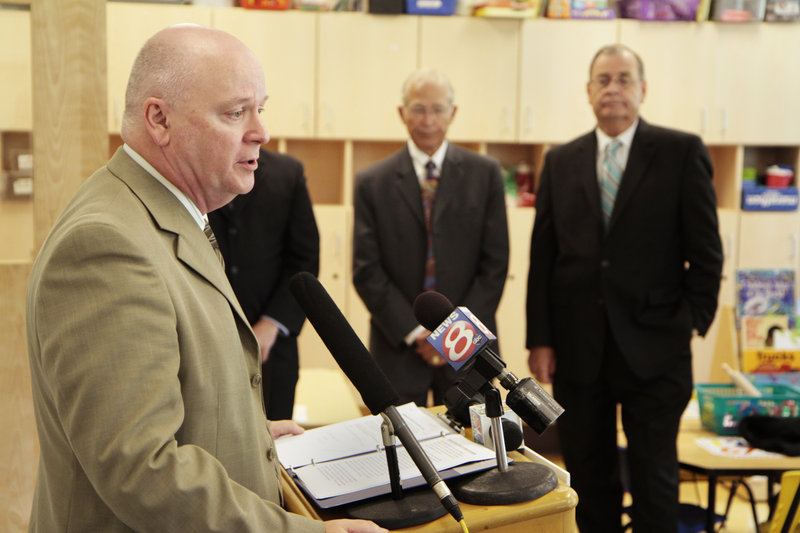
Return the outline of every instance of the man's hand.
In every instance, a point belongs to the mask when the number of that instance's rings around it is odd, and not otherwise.
[[[296,435],[304,433],[304,429],[292,420],[278,420],[274,421],[270,421],[270,429],[273,439],[276,439],[284,435]]]
[[[415,351],[419,354],[428,365],[432,367],[441,367],[448,363],[427,340],[430,331],[426,330],[415,339],[414,344]]]
[[[556,366],[556,359],[554,350],[550,347],[542,346],[544,347],[535,347],[530,349],[529,354],[528,365],[531,372],[535,379],[540,383],[552,384],[552,379]]]
[[[389,530],[380,527],[371,521],[360,520],[339,519],[341,520],[335,520],[324,522],[326,533],[389,533]]]
[[[271,349],[274,344],[279,332],[278,326],[270,320],[262,317],[252,327],[253,330],[258,340],[261,351],[261,362],[263,363],[267,361]]]

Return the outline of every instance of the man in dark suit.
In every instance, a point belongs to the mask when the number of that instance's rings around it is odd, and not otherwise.
[[[693,330],[703,336],[714,318],[721,275],[722,259],[710,160],[702,141],[696,136],[654,126],[639,118],[638,109],[646,91],[642,61],[633,51],[619,44],[601,48],[591,63],[587,91],[597,119],[597,129],[547,153],[538,191],[527,296],[527,341],[530,371],[540,382],[553,383],[554,396],[566,410],[557,423],[564,460],[579,498],[577,518],[581,532],[608,532],[620,530],[622,493],[618,460],[616,415],[620,404],[631,476],[634,532],[676,531],[678,519],[678,470],[676,444],[679,419],[692,393],[691,339]]]
[[[264,379],[263,394],[269,420],[291,419],[299,370],[297,338],[305,321],[305,315],[289,291],[288,282],[295,273],[304,271],[317,275],[319,268],[319,236],[302,164],[292,157],[261,149],[253,188],[249,193],[239,196],[222,208],[209,213],[209,221],[219,244],[225,263],[225,270],[241,306],[259,341]]]
[[[508,234],[503,185],[499,165],[494,161],[445,141],[447,130],[455,114],[452,88],[442,73],[425,69],[412,73],[403,86],[403,102],[398,111],[410,134],[407,147],[362,171],[356,177],[354,201],[354,285],[371,314],[370,351],[397,389],[402,401],[426,405],[429,390],[433,390],[434,404],[442,404],[444,394],[456,380],[454,371],[425,340],[429,332],[417,323],[413,311],[413,301],[424,289],[434,289],[447,297],[456,305],[466,306],[491,329],[495,330],[495,313],[503,290],[508,264]]]

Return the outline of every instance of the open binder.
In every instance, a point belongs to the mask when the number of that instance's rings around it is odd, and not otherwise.
[[[301,435],[285,436],[276,440],[279,459],[287,472],[312,501],[320,508],[329,508],[390,493],[389,473],[380,431],[382,416],[366,416],[360,418],[309,430]],[[399,411],[442,477],[446,479],[491,468],[497,464],[494,451],[471,441],[428,410],[410,403],[399,407]],[[425,480],[400,443],[396,446],[403,488],[407,489],[425,484]]]

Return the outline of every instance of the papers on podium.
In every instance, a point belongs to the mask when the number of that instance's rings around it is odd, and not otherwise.
[[[278,455],[282,465],[304,491],[323,509],[390,493],[388,469],[380,429],[383,418],[377,414],[309,430],[301,435],[284,436],[276,440]],[[494,451],[470,441],[428,410],[409,403],[397,408],[440,474],[445,479],[494,467],[496,463]],[[396,446],[403,488],[409,488],[425,484],[424,478],[398,440]]]

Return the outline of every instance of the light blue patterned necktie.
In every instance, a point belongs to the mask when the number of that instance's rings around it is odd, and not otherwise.
[[[600,183],[601,203],[605,225],[607,228],[612,213],[615,200],[621,179],[622,175],[622,169],[616,158],[616,153],[622,144],[618,139],[612,139],[604,151],[603,157],[600,170]]]

